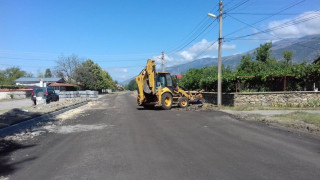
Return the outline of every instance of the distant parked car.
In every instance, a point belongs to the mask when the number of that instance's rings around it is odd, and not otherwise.
[[[34,103],[36,105],[37,100],[40,101],[45,99],[46,101],[46,103],[50,103],[52,101],[59,101],[59,95],[55,93],[54,89],[49,87],[38,87],[40,88],[35,88],[33,89],[31,99]]]

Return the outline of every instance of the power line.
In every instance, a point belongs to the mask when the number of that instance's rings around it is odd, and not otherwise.
[[[118,69],[125,68],[132,68],[141,67],[145,67],[145,65],[136,65],[132,66],[126,66],[112,67],[107,67],[103,66],[103,68],[107,69],[105,68],[115,69],[120,68]],[[11,66],[14,67],[21,67],[18,65],[19,66],[12,64],[0,64],[1,65],[9,67]],[[23,65],[23,67],[28,67],[35,68],[35,67],[34,65],[30,66],[26,65],[28,66]],[[39,64],[40,66],[38,67],[43,67],[43,65]]]
[[[252,27],[260,31],[260,32],[257,33],[266,33],[277,38],[281,39],[282,40],[286,40],[283,38],[281,38],[268,32],[266,31],[267,30],[263,31],[249,24],[234,17],[230,15],[227,15],[230,17],[242,23],[247,25],[248,26]],[[307,46],[299,43],[297,43],[298,45],[308,48],[315,50],[319,50],[312,47]],[[284,23],[285,24],[288,22]],[[287,27],[286,25],[285,27]]]
[[[194,59],[196,59],[205,53],[206,53],[206,51],[216,43],[219,41],[217,40],[215,41],[208,46],[205,50],[201,51],[198,55],[193,58]]]
[[[177,49],[179,49],[186,44],[188,44],[190,40],[195,39],[192,37],[196,36],[199,37],[200,35],[198,34],[203,32],[203,29],[208,28],[209,20],[207,16],[205,16],[185,38],[181,41],[183,43],[176,43],[180,45],[175,46],[177,47],[171,48],[165,51],[169,54],[173,54]],[[212,8],[209,12],[213,11],[216,8]],[[217,12],[220,10],[218,9],[215,11]],[[212,24],[211,22],[210,24]]]
[[[228,14],[243,15],[258,15],[256,16],[261,15],[274,15],[274,13],[255,13],[241,12],[236,12],[234,13],[228,13]],[[278,13],[280,14],[276,14],[279,15],[298,15],[302,13]],[[309,13],[307,14],[314,14],[311,12]]]
[[[237,4],[233,7],[228,10],[231,11],[241,6],[251,0],[246,0],[244,1],[243,1]],[[215,44],[215,43],[219,40],[215,41],[211,44],[204,50],[199,54],[195,57],[192,59],[196,59],[197,58],[206,52],[211,46]],[[215,19],[212,23],[216,21],[218,19]],[[191,43],[191,42],[185,46],[183,47],[185,47]],[[214,26],[215,27],[217,24]]]
[[[10,57],[0,57],[0,59],[11,59],[20,60],[35,61],[50,61],[55,62],[59,60],[45,59],[30,58],[26,58]],[[96,60],[98,61],[94,60],[94,62],[117,62],[132,61],[141,61],[141,59],[137,59],[133,60]]]
[[[298,2],[283,9],[282,9],[279,11],[270,15],[270,16],[265,17],[249,25],[254,25],[259,23],[272,17],[285,11],[307,0],[302,0]],[[246,28],[247,27],[244,27],[240,28],[224,36],[225,37],[229,36],[242,30]]]
[[[216,21],[216,19],[213,21],[204,29],[195,37],[182,47],[180,48],[175,50],[174,52],[176,52],[180,51],[191,44],[193,42],[201,35]],[[173,54],[173,52],[172,52],[168,54]],[[216,25],[218,24],[214,25],[214,28]]]
[[[243,1],[233,7],[229,9],[225,10],[225,14],[226,13],[230,11],[232,11],[238,8],[249,1],[251,0],[246,0],[244,1]]]
[[[282,38],[276,38],[272,39],[268,38],[239,38],[235,39],[231,38],[225,38],[223,39],[229,42],[230,41],[241,40],[245,40],[243,41],[247,40],[249,41],[256,40],[282,40]],[[314,37],[301,37],[299,38],[284,38],[287,39],[317,39]]]
[[[278,26],[272,27],[274,28],[270,28],[254,33],[245,35],[232,38],[229,39],[235,39],[248,37],[253,36],[264,33],[267,33],[276,30],[284,28],[290,26],[302,23],[313,19],[318,18],[320,17],[320,13],[319,15],[315,15],[310,17],[305,18],[305,19],[299,19],[299,18],[302,18],[300,17],[293,20],[285,22]],[[243,23],[247,25],[248,26],[253,27],[253,26],[242,21],[238,20],[238,21]],[[229,15],[231,17],[235,19],[237,18],[235,18]],[[257,29],[256,27],[253,28]]]

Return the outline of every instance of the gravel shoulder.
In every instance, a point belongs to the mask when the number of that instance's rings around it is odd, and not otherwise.
[[[67,107],[82,103],[88,101],[88,99],[80,98],[68,98],[64,99],[60,99],[60,101],[54,102],[52,102],[48,104],[43,104],[27,106],[27,107],[23,106],[23,108],[18,108],[16,107],[2,114],[0,114],[0,128],[8,127],[8,126],[22,122],[32,118],[40,116],[52,112],[63,109]]]
[[[305,133],[310,133],[315,135],[320,136],[320,128],[319,124],[320,118],[320,110],[302,110],[304,109],[298,110],[260,110],[244,111],[240,111],[220,109],[220,111],[228,113],[233,115],[239,119],[249,121],[253,121],[262,122],[266,124],[282,128],[286,128],[288,130],[292,130]]]

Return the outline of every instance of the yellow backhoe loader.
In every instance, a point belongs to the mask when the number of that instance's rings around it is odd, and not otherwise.
[[[165,110],[169,110],[173,105],[177,105],[182,108],[189,106],[189,101],[196,101],[202,99],[202,93],[198,92],[185,91],[178,86],[173,84],[172,77],[170,73],[166,72],[156,72],[155,61],[151,59],[149,59],[145,68],[141,72],[135,79],[138,86],[138,92],[137,101],[138,105],[143,106],[146,108],[151,108],[156,106],[161,107]]]

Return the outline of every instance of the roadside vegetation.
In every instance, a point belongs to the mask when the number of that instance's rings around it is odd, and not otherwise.
[[[124,87],[126,91],[127,90],[133,91],[138,89],[138,86],[135,80],[136,79],[132,80],[131,80],[128,85],[127,85]]]
[[[287,114],[278,115],[274,116],[274,118],[281,122],[287,123],[291,123],[295,121],[302,121],[306,123],[312,124],[318,127],[320,127],[320,114],[309,113],[305,112],[300,112],[298,111],[293,113]]]
[[[314,82],[320,82],[320,55],[311,65],[304,62],[300,64],[296,64],[292,63],[293,51],[283,51],[283,59],[278,60],[270,56],[272,43],[265,43],[256,49],[253,56],[250,55],[242,56],[240,64],[234,70],[228,67],[222,67],[222,87],[223,92],[256,92],[279,91],[287,90],[288,91],[297,91],[309,89],[312,89]],[[216,91],[218,77],[217,66],[209,66],[199,69],[190,69],[184,74],[182,74],[182,79],[178,84],[186,89],[195,90]],[[283,88],[285,83],[285,89]]]
[[[54,67],[53,66],[53,71],[49,68],[38,70],[36,75],[30,72],[29,73],[23,70],[18,67],[10,67],[6,69],[0,71],[0,89],[14,89],[23,88],[23,86],[15,86],[15,80],[21,77],[30,77],[47,78],[56,77],[63,78],[69,83],[79,87],[79,83],[84,89],[100,91],[103,89],[116,89],[116,82],[112,78],[107,71],[102,69],[99,65],[94,63],[91,59],[85,60],[85,61],[76,55],[71,55],[69,56],[59,56]]]

